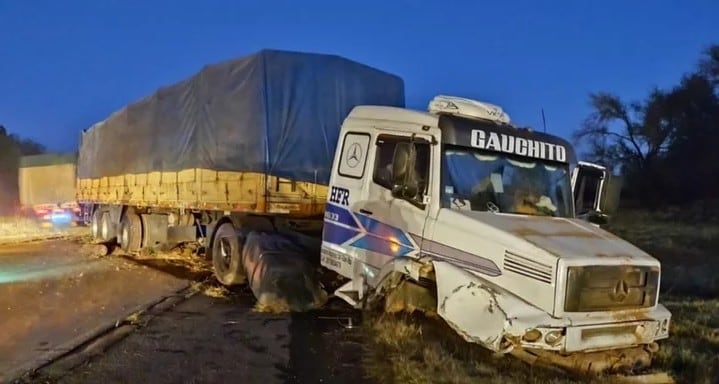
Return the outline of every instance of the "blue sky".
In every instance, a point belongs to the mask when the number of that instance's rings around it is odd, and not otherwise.
[[[401,75],[405,80],[408,106],[423,109],[434,94],[444,93],[484,100],[501,105],[516,123],[542,128],[541,108],[545,109],[549,131],[567,137],[589,113],[588,93],[606,90],[630,99],[643,97],[653,86],[669,87],[696,63],[701,49],[719,40],[719,0],[676,1],[468,1],[390,0],[340,1],[289,0],[237,1],[0,0],[0,122],[12,132],[41,141],[52,150],[75,150],[80,131],[129,103],[197,72],[203,65],[249,54],[266,47],[337,54]]]

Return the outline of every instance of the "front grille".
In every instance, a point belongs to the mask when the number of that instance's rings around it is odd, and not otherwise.
[[[537,280],[544,283],[551,284],[553,276],[553,269],[551,265],[547,265],[538,261],[507,251],[505,251],[504,266],[505,270],[533,279]]]
[[[591,312],[647,308],[653,306],[657,296],[659,280],[659,267],[619,266],[582,266],[582,267],[568,267],[564,311],[569,312]]]

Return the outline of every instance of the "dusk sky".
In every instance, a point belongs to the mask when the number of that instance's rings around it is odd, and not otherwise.
[[[516,123],[542,128],[541,107],[545,110],[549,131],[567,137],[589,113],[588,93],[607,90],[629,99],[640,99],[655,86],[673,86],[684,72],[692,69],[706,45],[719,42],[719,0],[674,1],[448,1],[390,0],[378,1],[242,1],[0,0],[0,122],[11,132],[40,141],[53,151],[76,150],[80,131],[126,105],[155,91],[158,87],[175,83],[197,72],[204,65],[251,54],[264,48],[284,49],[336,54],[397,74],[405,79],[408,107],[423,109],[434,95],[442,93],[478,99],[501,105]]]

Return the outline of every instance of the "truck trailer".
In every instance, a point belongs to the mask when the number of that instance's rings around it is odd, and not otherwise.
[[[344,284],[332,294],[359,308],[385,299],[400,291],[427,293],[432,309],[467,341],[500,353],[510,353],[526,360],[590,372],[626,371],[649,366],[660,341],[668,337],[671,314],[659,301],[660,263],[641,249],[576,216],[573,189],[578,163],[571,144],[559,137],[515,126],[501,107],[484,102],[443,95],[433,98],[425,111],[405,108],[402,78],[338,56],[266,50],[244,58],[206,67],[194,76],[124,108],[83,132],[78,165],[77,191],[98,241],[117,241],[127,252],[168,242],[200,242],[212,260],[217,280],[227,285],[244,283],[241,231],[316,230],[321,236],[320,265],[344,278]]]
[[[43,225],[76,225],[81,219],[80,214],[81,210],[77,202],[75,189],[77,180],[76,169],[77,153],[49,153],[36,155],[24,156],[19,158],[18,183],[21,209],[24,214],[35,219]]]

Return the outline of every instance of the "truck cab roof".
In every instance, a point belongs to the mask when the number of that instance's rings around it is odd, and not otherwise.
[[[400,125],[428,126],[439,127],[442,133],[442,143],[466,147],[472,147],[517,155],[567,163],[576,163],[577,159],[572,145],[566,140],[557,136],[524,128],[519,128],[508,123],[508,117],[494,121],[484,118],[473,118],[464,113],[460,114],[454,114],[446,112],[429,112],[386,106],[357,106],[352,109],[345,121],[350,123],[354,120],[379,121],[388,122]]]

